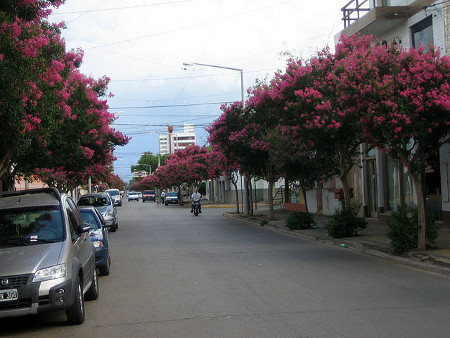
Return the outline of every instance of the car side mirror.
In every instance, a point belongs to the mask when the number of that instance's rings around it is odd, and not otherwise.
[[[83,223],[79,225],[78,229],[78,233],[82,233],[89,232],[90,230],[90,225],[86,223]]]

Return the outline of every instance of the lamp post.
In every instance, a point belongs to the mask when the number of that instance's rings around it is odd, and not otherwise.
[[[208,67],[224,69],[236,71],[238,71],[240,72],[241,82],[241,96],[243,108],[245,108],[244,93],[244,88],[243,73],[243,69],[230,67],[214,65],[210,64],[196,63],[183,63],[184,66],[191,66],[196,65]]]
[[[191,66],[196,65],[215,68],[225,69],[240,72],[241,82],[241,92],[242,106],[243,110],[245,108],[244,91],[243,70],[244,69],[222,66],[209,64],[199,63],[183,63],[184,66]],[[248,182],[246,177],[244,175],[244,212],[245,214],[249,214],[250,207],[249,202],[249,195]]]

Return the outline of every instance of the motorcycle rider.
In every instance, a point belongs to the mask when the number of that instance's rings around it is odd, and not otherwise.
[[[199,213],[201,213],[201,206],[200,202],[202,195],[199,193],[197,188],[195,188],[194,192],[191,196],[191,213],[193,212],[194,204],[194,202],[198,202],[199,204]]]

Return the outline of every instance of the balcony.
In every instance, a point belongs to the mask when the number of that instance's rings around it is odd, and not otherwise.
[[[358,33],[369,35],[382,36],[396,25],[414,15],[420,11],[425,7],[430,5],[437,0],[352,0],[342,8],[344,25],[343,35],[351,35]]]

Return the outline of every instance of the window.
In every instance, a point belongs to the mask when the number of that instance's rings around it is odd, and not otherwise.
[[[424,46],[427,51],[429,44],[434,45],[433,35],[432,16],[430,16],[411,27],[412,47],[417,49],[420,46]]]

